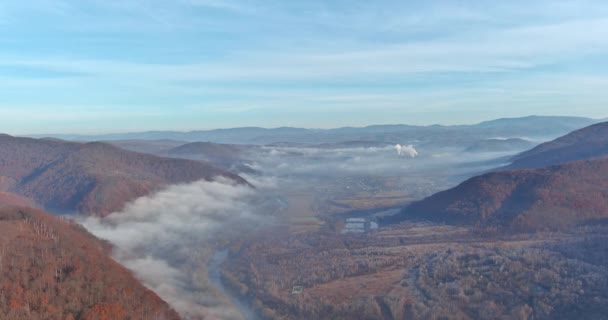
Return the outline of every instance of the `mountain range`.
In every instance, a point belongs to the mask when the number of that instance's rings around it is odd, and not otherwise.
[[[48,139],[19,138],[3,135],[0,139],[0,191],[19,195],[32,200],[40,206],[56,213],[77,213],[93,214],[102,216],[121,209],[127,202],[148,194],[171,184],[191,182],[202,179],[211,180],[220,176],[238,183],[247,183],[244,179],[200,161],[166,158],[129,151],[101,142],[85,143],[70,142]]]
[[[577,130],[552,141],[542,144],[530,150],[517,155],[511,159],[513,163],[507,167],[511,169],[528,168],[537,168],[560,163],[582,159],[586,159],[608,155],[608,122],[603,122]]]
[[[47,137],[53,137],[68,140],[93,141],[114,140],[172,140],[192,142],[199,141],[234,144],[255,144],[260,145],[283,142],[320,144],[362,140],[363,141],[380,141],[394,143],[437,143],[441,141],[452,144],[461,140],[471,141],[495,137],[556,137],[577,129],[599,122],[600,120],[578,117],[530,116],[519,118],[506,118],[483,122],[472,125],[456,125],[452,126],[434,125],[426,126],[404,125],[376,125],[365,127],[347,127],[332,129],[311,129],[284,127],[271,129],[252,127],[183,132],[173,131],[154,131],[135,133],[92,135],[48,134],[31,136],[36,138]]]
[[[251,150],[262,150],[258,144],[322,148],[387,147],[395,141],[414,140],[421,146],[443,145],[476,152],[518,150],[538,141],[512,137],[547,136],[573,132],[511,157],[509,166],[470,179],[457,186],[412,204],[396,215],[382,220],[383,224],[412,219],[507,230],[532,230],[559,229],[605,221],[608,217],[608,124],[585,118],[557,117],[529,117],[514,119],[501,119],[470,126],[376,126],[327,130],[242,128],[191,133],[148,133],[128,136],[133,140],[81,143],[48,138],[36,139],[0,135],[0,294],[0,319],[179,319],[178,315],[156,295],[142,286],[132,274],[109,257],[111,248],[106,242],[96,239],[77,224],[30,207],[38,207],[57,213],[83,213],[103,216],[121,209],[127,202],[172,184],[221,178],[243,185],[248,181],[208,163],[232,166],[241,162]],[[400,228],[383,228],[365,238],[353,235],[323,234],[325,249],[321,251],[315,244],[317,234],[308,234],[285,241],[272,239],[266,256],[257,251],[229,258],[239,260],[231,283],[244,283],[253,288],[252,294],[267,300],[267,306],[278,306],[288,287],[302,283],[307,286],[303,295],[286,298],[290,306],[299,304],[298,299],[322,297],[332,290],[339,296],[362,289],[359,279],[346,287],[332,285],[350,277],[370,277],[365,290],[370,299],[364,301],[375,313],[370,318],[391,314],[403,314],[406,305],[413,305],[402,292],[432,292],[430,288],[440,288],[453,278],[441,278],[441,282],[428,281],[428,287],[420,286],[418,279],[430,278],[425,267],[432,257],[418,260],[412,252],[424,249],[415,237],[416,227],[406,223]],[[477,265],[467,263],[479,251],[447,248],[442,244],[437,246],[451,259],[445,270],[453,270],[456,260],[461,262],[459,272],[466,272]],[[518,272],[519,252],[505,268],[522,284],[517,297],[528,298],[524,285],[531,281],[528,272]],[[382,282],[376,275],[387,276],[386,283],[401,300],[390,300],[374,287]],[[487,268],[484,261],[478,270],[488,277],[498,278],[507,260],[502,259],[502,267]],[[432,225],[439,230],[426,239],[448,237],[441,241],[461,241],[443,232],[443,226]],[[487,290],[503,293],[510,290],[496,289],[482,283],[480,294],[470,295],[484,297]],[[271,245],[288,245],[303,247],[296,250],[273,250]],[[410,298],[428,302],[428,296],[421,294]],[[544,285],[544,272],[532,276]],[[293,275],[289,280],[271,278],[282,274]],[[348,309],[354,303],[345,299],[341,306]],[[416,247],[397,250],[409,241]],[[326,314],[326,309],[314,309],[311,314]],[[266,250],[259,242],[251,241],[251,246]],[[404,273],[411,263],[421,265]],[[302,268],[292,273],[284,272],[291,267]],[[249,274],[244,269],[252,267],[255,273]],[[473,280],[482,282],[483,277],[475,276]],[[513,284],[505,279],[505,289]],[[549,286],[558,282],[548,279]],[[590,290],[588,296],[599,296]],[[361,247],[368,240],[370,247]],[[264,282],[264,275],[273,281]],[[121,149],[126,148],[150,154]]]
[[[410,205],[398,215],[387,220],[420,219],[450,223],[500,227],[505,226],[520,229],[530,229],[559,228],[588,223],[608,218],[608,122],[587,127],[536,147],[513,158],[513,164],[507,168],[531,168],[493,172],[472,178],[451,189],[436,194]]]

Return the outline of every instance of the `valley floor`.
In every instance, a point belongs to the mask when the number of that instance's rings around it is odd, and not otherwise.
[[[233,245],[224,266],[223,281],[243,297],[249,299],[257,311],[268,319],[534,319],[571,318],[602,319],[608,312],[608,247],[608,226],[580,227],[570,232],[509,233],[474,228],[414,223],[405,223],[366,234],[338,234],[334,232],[321,232],[295,235],[272,233],[254,241],[246,240]],[[292,289],[298,286],[304,287],[300,294]]]

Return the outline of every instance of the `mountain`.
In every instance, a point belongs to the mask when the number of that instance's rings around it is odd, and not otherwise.
[[[608,157],[577,161],[546,168],[495,172],[486,174],[469,179],[456,187],[433,195],[421,201],[413,203],[397,216],[388,220],[422,219],[439,222],[488,226],[504,226],[525,229],[559,228],[592,222],[601,219],[608,218]]]
[[[243,178],[198,161],[166,158],[124,150],[108,144],[99,142],[87,143],[79,143],[41,139],[19,138],[4,135],[0,137],[0,191],[15,193],[33,200],[38,204],[52,212],[65,213],[79,212],[88,214],[105,215],[121,209],[126,202],[150,193],[170,184],[185,183],[203,179],[210,180],[221,176],[239,183],[247,183]]]
[[[340,149],[361,148],[382,148],[395,146],[393,144],[384,142],[372,141],[343,141],[345,142],[331,143],[327,143],[311,146],[315,148],[328,149]]]
[[[33,207],[35,206],[35,202],[31,199],[12,193],[6,192],[0,192],[0,208],[4,207],[13,206],[18,206]]]
[[[594,123],[599,122],[599,120],[581,117],[549,116],[526,116],[528,117],[514,118],[504,118],[482,122],[476,125],[477,128],[483,128],[490,129],[490,128],[503,130],[505,128],[515,131],[525,131],[526,134],[541,135],[541,136],[547,132],[564,131],[570,131],[587,126]]]
[[[292,128],[286,127],[269,129],[256,127],[244,127],[238,128],[207,130],[201,130],[185,132],[173,131],[153,131],[118,134],[92,135],[33,135],[32,137],[38,138],[48,136],[67,140],[86,141],[134,140],[168,140],[194,142],[199,141],[210,141],[218,143],[243,143],[248,140],[261,139],[266,136],[281,136],[290,137],[288,136],[307,134],[315,130],[296,128]]]
[[[253,152],[261,151],[260,146],[250,145],[222,144],[207,142],[193,142],[176,147],[167,151],[167,156],[175,158],[181,158],[208,162],[215,166],[224,170],[238,174],[254,174],[258,172],[251,168],[248,163],[250,158],[254,156]]]
[[[232,161],[241,159],[242,155],[247,151],[248,147],[240,145],[222,144],[207,142],[195,142],[182,145],[172,149],[167,152],[168,155],[174,157],[196,156],[200,156],[220,161]]]
[[[365,127],[347,127],[332,129],[310,129],[285,127],[268,129],[255,127],[238,128],[183,132],[171,131],[155,131],[136,133],[97,135],[38,135],[33,137],[40,137],[49,136],[69,140],[91,141],[108,140],[163,140],[167,139],[192,142],[205,141],[217,143],[236,144],[250,144],[263,145],[277,143],[306,143],[310,144],[335,143],[350,141],[377,141],[395,144],[428,144],[449,143],[452,147],[454,143],[463,144],[469,144],[473,141],[495,137],[508,138],[536,137],[545,139],[559,136],[600,121],[588,118],[573,117],[530,116],[529,117],[499,119],[472,125],[458,125],[452,126],[432,125],[426,126],[404,125],[376,125]]]
[[[472,144],[465,149],[465,152],[498,152],[529,149],[534,146],[534,143],[528,140],[517,138],[512,138],[508,139],[486,139],[477,141]]]
[[[602,122],[573,132],[549,142],[544,143],[528,151],[522,153],[514,157],[509,168],[513,169],[526,168],[536,168],[577,160],[603,156],[608,155],[608,122]]]
[[[386,219],[385,222],[398,221],[412,218],[461,224],[470,224],[486,226],[508,226],[527,229],[557,228],[587,223],[608,217],[608,122],[593,125],[575,131],[515,156],[509,170],[493,172],[472,178],[454,188],[444,191],[412,204],[403,210],[401,214]]]
[[[179,315],[154,293],[146,288],[126,269],[109,257],[109,246],[104,242],[95,238],[79,225],[62,218],[34,209],[10,207],[0,209],[0,311],[0,319],[14,320],[21,319],[39,320],[46,319],[72,319],[95,320],[130,319],[179,319]]]
[[[106,141],[101,141],[106,143],[111,144],[120,148],[132,151],[157,155],[162,156],[166,156],[169,150],[188,143],[189,142],[184,141],[170,140],[110,140]]]

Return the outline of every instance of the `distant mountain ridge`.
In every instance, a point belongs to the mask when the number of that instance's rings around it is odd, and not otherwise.
[[[539,116],[534,115],[530,116],[517,118],[501,118],[482,122],[477,124],[478,127],[501,127],[508,126],[515,127],[519,126],[524,127],[533,126],[540,130],[549,125],[552,126],[587,126],[592,119],[583,117],[555,116]],[[592,120],[598,122],[603,120]]]
[[[347,127],[332,129],[310,129],[285,127],[269,129],[257,127],[250,127],[183,132],[169,131],[154,131],[135,133],[96,135],[35,135],[31,137],[52,137],[70,140],[90,141],[109,140],[175,140],[192,142],[196,141],[235,144],[254,144],[261,145],[281,142],[318,144],[323,143],[333,143],[362,140],[370,141],[401,142],[421,140],[423,144],[426,137],[452,137],[456,131],[467,139],[491,138],[504,136],[509,137],[536,136],[559,136],[571,131],[599,122],[595,119],[576,117],[528,116],[530,117],[499,119],[472,125],[457,125],[453,126],[433,125],[426,126],[404,125],[374,125],[366,127]]]
[[[66,213],[77,212],[89,214],[105,215],[122,208],[127,202],[148,194],[170,184],[191,182],[202,179],[210,180],[220,176],[239,183],[248,183],[240,177],[199,161],[166,158],[124,150],[108,144],[99,142],[87,143],[78,143],[43,139],[17,138],[5,135],[0,137],[0,191],[15,193],[33,200],[40,205],[53,212]]]

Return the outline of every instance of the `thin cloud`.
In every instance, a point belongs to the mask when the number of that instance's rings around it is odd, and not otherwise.
[[[243,2],[230,0],[180,0],[179,2],[195,6],[213,8],[220,9],[232,12],[239,13],[250,13],[257,12],[254,6],[248,5]]]
[[[494,72],[522,70],[586,54],[608,53],[608,19],[597,20],[571,21],[555,24],[509,28],[502,31],[437,40],[427,40],[365,48],[351,48],[335,53],[311,53],[299,54],[295,52],[277,53],[256,52],[251,55],[242,54],[224,62],[184,64],[149,64],[107,60],[51,59],[46,60],[24,59],[5,59],[0,64],[43,68],[66,72],[73,72],[114,79],[140,77],[160,83],[186,81],[283,80],[287,81],[325,79],[334,77],[380,75],[462,72]]]
[[[205,118],[222,113],[228,126],[282,124],[230,122],[230,114],[267,111],[273,119],[287,114],[285,108],[297,114],[307,111],[338,111],[349,107],[370,113],[401,108],[404,113],[438,111],[455,112],[481,108],[482,104],[503,116],[522,115],[533,107],[536,114],[555,112],[546,105],[564,105],[569,102],[551,97],[549,92],[557,90],[552,81],[535,85],[536,93],[548,92],[541,100],[519,99],[530,92],[516,83],[531,83],[530,79],[560,77],[565,69],[573,78],[601,76],[607,71],[587,66],[589,59],[608,54],[608,5],[600,1],[558,1],[482,3],[457,4],[442,2],[415,4],[398,1],[331,3],[321,1],[291,2],[278,1],[210,0],[150,3],[142,1],[97,1],[62,1],[56,10],[50,2],[3,1],[0,15],[36,22],[11,27],[20,32],[18,36],[0,33],[4,51],[0,64],[4,68],[35,70],[27,79],[12,74],[2,76],[4,106],[30,104],[45,101],[51,105],[81,105],[84,109],[103,101],[106,105],[166,108],[174,119]],[[577,105],[594,111],[607,100],[604,90],[589,91],[573,79],[568,87],[560,85],[572,98],[582,96],[587,103]],[[20,48],[35,43],[30,36],[41,32],[62,40],[61,44],[42,47],[25,54]],[[41,80],[35,76],[46,72],[74,75],[66,79]],[[84,47],[75,30],[89,34]],[[396,115],[387,113],[381,122],[393,122]],[[520,104],[503,110],[515,98]],[[297,126],[309,126],[315,121],[311,120]],[[480,100],[471,102],[465,93]],[[518,108],[521,112],[505,114]],[[41,9],[30,8],[40,3]],[[20,44],[11,51],[12,43]]]

